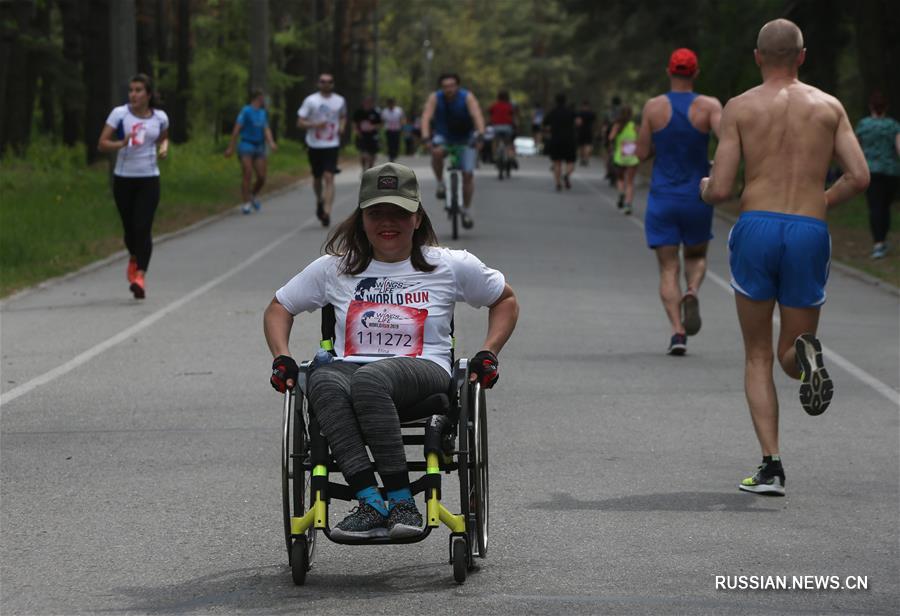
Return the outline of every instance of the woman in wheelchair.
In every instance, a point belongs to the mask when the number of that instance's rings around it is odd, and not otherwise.
[[[299,370],[289,350],[289,336],[295,315],[333,305],[335,312],[334,362],[319,364],[309,375],[307,395],[322,432],[343,475],[360,504],[330,531],[332,536],[343,539],[400,538],[417,535],[424,524],[412,495],[398,412],[433,394],[447,392],[450,380],[452,347],[451,324],[455,302],[464,301],[474,307],[489,306],[488,329],[484,344],[470,362],[470,379],[489,389],[498,379],[498,354],[513,332],[518,314],[517,299],[501,272],[490,268],[469,252],[438,247],[436,235],[421,203],[415,172],[401,164],[389,163],[367,170],[361,179],[358,207],[332,234],[325,246],[325,255],[314,261],[277,291],[264,316],[265,337],[273,357],[271,383],[280,393],[294,386]],[[375,477],[376,468],[388,496],[385,502]],[[374,468],[365,449],[367,444],[372,453]]]

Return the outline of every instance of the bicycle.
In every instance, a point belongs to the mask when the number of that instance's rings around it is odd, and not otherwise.
[[[513,165],[512,158],[509,153],[509,145],[507,137],[504,133],[497,133],[495,137],[496,143],[496,153],[495,162],[498,172],[498,179],[502,181],[504,177],[511,178],[511,170]]]
[[[459,226],[462,213],[463,187],[462,155],[467,147],[463,145],[444,145],[446,152],[444,160],[444,172],[443,177],[445,200],[445,209],[452,224],[452,239],[457,240],[459,236]]]

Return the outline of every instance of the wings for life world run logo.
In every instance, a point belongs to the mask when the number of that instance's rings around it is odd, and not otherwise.
[[[354,295],[354,300],[383,304],[406,305],[426,304],[429,300],[429,292],[425,290],[411,290],[415,287],[420,286],[422,282],[407,282],[385,278],[365,278],[357,284]]]

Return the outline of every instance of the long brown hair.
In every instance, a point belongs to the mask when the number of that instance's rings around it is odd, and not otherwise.
[[[366,235],[363,225],[363,214],[359,207],[331,233],[324,246],[324,253],[342,258],[340,272],[347,275],[358,275],[367,269],[373,257],[373,248]],[[422,218],[419,227],[414,231],[412,239],[411,265],[418,271],[432,272],[436,267],[425,259],[422,250],[422,246],[438,246],[438,240],[427,214],[420,204],[418,212]]]

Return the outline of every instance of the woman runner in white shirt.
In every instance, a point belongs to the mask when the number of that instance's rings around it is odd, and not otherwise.
[[[144,74],[137,74],[129,81],[129,103],[112,109],[99,138],[98,150],[102,152],[116,152],[117,156],[113,176],[113,195],[123,224],[125,244],[130,255],[127,271],[127,278],[134,297],[142,300],[145,296],[145,277],[152,251],[152,225],[160,197],[159,169],[156,160],[167,158],[169,117],[164,112],[153,108],[154,97],[151,78]]]
[[[334,231],[326,245],[324,254],[279,289],[265,312],[264,331],[274,359],[270,383],[280,392],[293,386],[299,371],[287,345],[294,316],[303,311],[316,311],[329,304],[335,306],[335,361],[315,368],[309,376],[307,395],[322,431],[343,474],[359,500],[360,505],[331,531],[336,538],[409,537],[421,531],[422,519],[411,494],[398,411],[430,395],[449,391],[451,364],[451,323],[455,302],[464,301],[475,307],[490,306],[486,341],[470,362],[471,378],[490,388],[498,379],[498,354],[512,333],[518,316],[517,299],[501,272],[489,268],[468,252],[437,247],[436,236],[420,201],[418,183],[412,170],[395,162],[368,169],[362,176],[358,209]],[[387,505],[383,500],[375,478],[376,469],[388,494]],[[365,445],[371,449],[376,468],[370,463]]]

